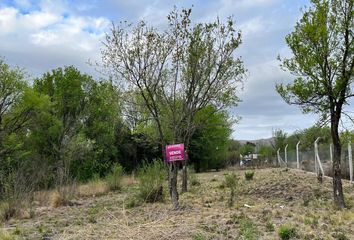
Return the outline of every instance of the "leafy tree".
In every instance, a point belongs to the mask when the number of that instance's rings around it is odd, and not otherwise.
[[[348,103],[348,99],[353,96],[351,88],[354,77],[354,36],[353,32],[354,26],[354,0],[311,0],[312,5],[304,10],[302,18],[297,23],[293,32],[286,36],[286,41],[293,53],[293,57],[282,60],[282,67],[296,76],[294,82],[286,85],[280,84],[276,87],[279,93],[287,103],[300,105],[302,109],[305,113],[312,112],[320,114],[323,121],[329,120],[331,128],[331,136],[334,147],[333,156],[333,189],[334,201],[337,207],[341,208],[345,206],[341,178],[340,158],[342,150],[338,131],[339,123],[343,113],[343,107]]]
[[[240,155],[241,143],[239,141],[232,139],[229,140],[228,158],[229,164],[233,165],[236,164],[240,162]]]
[[[304,150],[308,150],[313,148],[314,141],[319,137],[320,137],[320,142],[324,144],[329,144],[331,141],[331,131],[329,127],[326,127],[315,126],[308,128],[298,132],[298,134],[300,138],[301,144],[301,148]]]
[[[243,156],[255,153],[255,145],[254,145],[251,143],[245,143],[247,144],[243,144],[241,147],[240,152],[242,156],[243,154]]]
[[[223,167],[227,164],[227,155],[229,147],[229,139],[231,132],[231,122],[226,112],[219,112],[210,116],[210,113],[215,111],[215,107],[209,106],[199,112],[196,117],[196,121],[204,123],[199,125],[200,127],[197,129],[192,137],[191,142],[190,150],[188,153],[191,163],[194,164],[195,170],[198,172],[202,170],[215,169],[219,169]]]
[[[21,102],[28,87],[24,77],[23,71],[17,68],[12,68],[2,60],[0,58],[0,158],[4,159],[6,155],[10,154],[13,149],[8,144],[5,148],[4,143],[5,139],[11,135],[23,129],[29,119],[31,111],[32,106],[29,105],[25,107],[20,106],[20,101]]]
[[[281,149],[281,151],[283,151],[286,145],[287,141],[287,133],[280,129],[276,129],[274,130],[273,131],[273,137],[272,145],[275,152],[279,149]]]
[[[27,157],[32,153],[26,147],[26,142],[27,136],[31,133],[27,130],[31,124],[34,116],[49,105],[49,99],[34,92],[27,84],[24,72],[17,68],[12,68],[2,60],[0,62],[0,198],[22,199],[24,195],[31,191],[36,182],[36,177],[38,177],[36,166]]]
[[[267,145],[260,145],[258,151],[258,155],[259,153],[260,157],[264,158],[269,159],[274,156],[274,151],[272,147]]]
[[[119,82],[125,92],[137,92],[141,97],[144,108],[148,110],[149,116],[154,122],[158,133],[159,144],[162,148],[162,156],[164,157],[164,146],[168,143],[184,142],[187,150],[192,136],[196,128],[194,119],[198,111],[211,104],[216,106],[215,111],[234,105],[239,101],[236,94],[240,82],[243,78],[245,72],[242,61],[234,56],[235,51],[241,43],[241,34],[234,29],[234,22],[230,18],[225,25],[218,20],[209,24],[197,24],[192,27],[190,17],[191,9],[184,9],[180,12],[174,10],[168,16],[168,27],[166,31],[161,32],[142,21],[135,26],[129,25],[112,26],[111,33],[107,34],[102,55],[104,64]],[[169,181],[171,197],[175,208],[178,208],[177,174],[177,163],[171,163],[170,168]],[[183,187],[182,192],[187,189],[186,165],[184,166]]]
[[[58,68],[49,73],[44,74],[42,78],[34,80],[34,89],[39,93],[48,95],[53,106],[50,112],[51,115],[46,118],[51,120],[42,122],[49,128],[36,128],[37,139],[48,143],[41,146],[46,147],[41,151],[45,151],[53,157],[55,171],[60,185],[64,184],[70,174],[70,157],[74,157],[73,152],[75,146],[89,147],[88,143],[86,138],[78,136],[83,127],[86,116],[87,107],[89,102],[89,97],[94,81],[90,76],[83,74],[72,66],[63,68]],[[79,145],[78,141],[82,141]]]

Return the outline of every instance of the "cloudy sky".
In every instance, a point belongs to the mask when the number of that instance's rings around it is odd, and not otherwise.
[[[294,25],[301,15],[300,8],[310,4],[308,0],[182,0],[91,0],[0,0],[0,54],[10,65],[17,65],[26,69],[33,78],[45,72],[57,67],[68,65],[74,65],[82,71],[99,77],[93,68],[87,64],[88,60],[94,61],[100,58],[101,40],[109,29],[111,21],[118,22],[124,20],[135,22],[142,18],[157,26],[163,26],[167,15],[174,5],[178,7],[193,7],[193,21],[210,21],[218,17],[223,20],[232,15],[243,35],[243,43],[236,53],[242,57],[249,72],[244,88],[240,95],[243,101],[239,106],[231,110],[231,114],[242,118],[239,124],[235,125],[233,137],[237,139],[255,139],[272,137],[272,129],[282,129],[289,133],[313,125],[316,119],[313,115],[302,115],[297,106],[288,106],[278,95],[274,89],[275,83],[290,81],[293,77],[279,69],[279,63],[276,59],[277,55],[285,57],[291,54],[284,41],[284,37],[293,29]]]

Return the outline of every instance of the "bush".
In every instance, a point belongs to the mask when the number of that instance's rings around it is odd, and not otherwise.
[[[225,186],[229,188],[230,188],[230,192],[229,207],[231,207],[234,203],[235,192],[236,186],[238,182],[238,178],[236,174],[234,173],[230,174],[226,174],[225,177]]]
[[[143,200],[147,202],[153,202],[162,201],[164,197],[163,192],[163,184],[165,177],[165,172],[164,163],[158,160],[156,160],[149,164],[145,163],[138,171],[139,186],[139,197]]]
[[[296,237],[297,236],[296,229],[293,227],[286,225],[282,225],[279,230],[278,233],[281,239],[284,240],[288,240]]]
[[[239,220],[240,225],[240,239],[255,240],[259,239],[259,232],[256,226],[252,220],[246,217],[244,217]]]
[[[7,201],[5,201],[0,203],[0,220],[2,221],[6,221],[8,220],[16,214],[16,206],[13,204]]]
[[[192,187],[193,186],[198,186],[200,185],[200,181],[199,181],[194,169],[195,168],[188,168],[188,173],[189,181]]]
[[[245,174],[245,179],[248,180],[252,180],[255,172],[253,171],[246,171]]]
[[[106,176],[106,180],[108,184],[110,190],[120,190],[121,188],[121,182],[123,174],[123,170],[122,166],[118,164],[114,164],[110,173]]]

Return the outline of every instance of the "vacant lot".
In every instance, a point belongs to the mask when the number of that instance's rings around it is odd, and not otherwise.
[[[34,217],[30,219],[13,219],[5,224],[5,230],[15,235],[20,239],[168,239],[280,239],[278,233],[281,226],[286,225],[295,232],[295,239],[354,239],[354,213],[353,209],[338,211],[334,209],[332,204],[331,179],[325,179],[322,184],[318,183],[315,175],[301,171],[282,169],[263,169],[255,171],[254,180],[245,181],[244,171],[234,171],[239,177],[239,183],[236,190],[236,198],[233,207],[228,207],[229,191],[224,184],[224,175],[232,171],[215,172],[205,173],[197,175],[201,185],[191,187],[189,192],[180,196],[181,209],[173,212],[166,192],[166,202],[151,204],[147,203],[139,206],[134,206],[133,197],[136,191],[136,186],[133,181],[120,192],[107,194],[102,196],[76,199],[76,205],[55,208],[45,207],[34,208]],[[345,182],[346,199],[349,206],[354,205],[354,188]]]

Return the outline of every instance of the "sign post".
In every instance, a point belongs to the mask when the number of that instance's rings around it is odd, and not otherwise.
[[[176,144],[172,145],[166,145],[166,160],[169,164],[169,162],[181,161],[185,160],[184,144]]]

